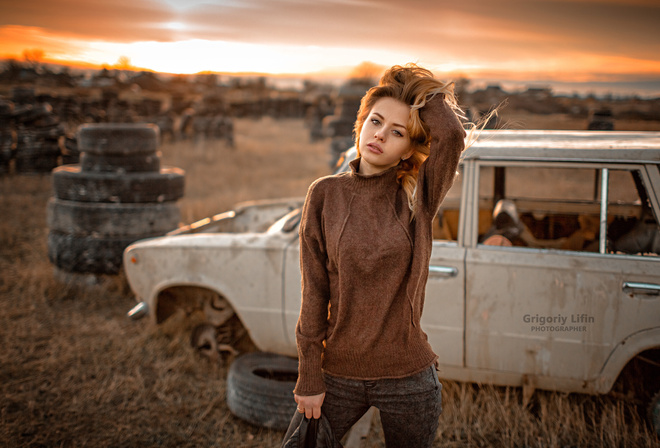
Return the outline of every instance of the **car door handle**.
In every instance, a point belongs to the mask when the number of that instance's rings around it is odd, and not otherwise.
[[[640,294],[655,295],[660,295],[660,285],[648,283],[634,282],[623,282],[622,289],[624,293]]]
[[[458,269],[454,267],[446,266],[429,266],[429,272],[436,275],[440,276],[449,277],[455,277],[458,273]]]

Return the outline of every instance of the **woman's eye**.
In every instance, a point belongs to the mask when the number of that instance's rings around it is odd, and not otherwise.
[[[399,131],[397,130],[394,130],[393,133],[398,136],[401,137],[404,135]]]
[[[372,118],[371,121],[374,125],[377,125],[381,122],[378,119],[374,118]]]

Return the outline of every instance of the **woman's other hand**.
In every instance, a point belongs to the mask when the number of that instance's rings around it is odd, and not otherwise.
[[[309,419],[313,418],[318,420],[321,416],[321,407],[324,401],[325,393],[321,393],[323,394],[308,396],[302,396],[294,394],[294,398],[297,404],[298,412],[303,413]]]

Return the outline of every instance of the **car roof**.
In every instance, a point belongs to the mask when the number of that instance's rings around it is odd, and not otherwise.
[[[462,159],[517,160],[592,161],[647,163],[660,163],[660,132],[602,131],[557,131],[535,130],[484,130],[479,135],[477,140],[464,152]]]
[[[523,130],[484,130],[479,133],[477,140],[461,155],[461,160],[472,160],[476,159],[489,160],[550,161],[608,162],[647,163],[660,164],[660,132],[638,131],[587,131]],[[358,156],[354,145],[344,153],[338,164],[336,173],[347,171],[349,162]]]

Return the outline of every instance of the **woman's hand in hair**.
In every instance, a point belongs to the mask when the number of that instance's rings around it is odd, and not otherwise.
[[[298,406],[298,412],[304,411],[305,416],[309,419],[313,418],[318,420],[321,416],[321,407],[324,401],[325,393],[322,394],[310,396],[301,396],[294,393],[294,398]]]

